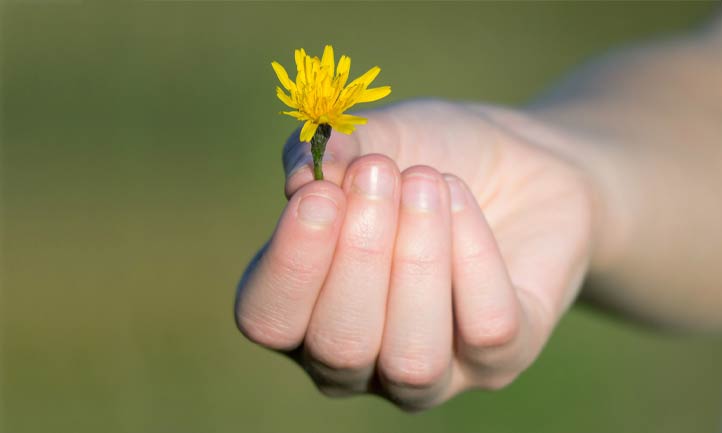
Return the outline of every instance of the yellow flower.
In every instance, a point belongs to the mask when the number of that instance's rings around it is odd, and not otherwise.
[[[321,59],[307,55],[303,49],[295,50],[295,59],[297,67],[297,74],[295,82],[290,79],[285,69],[277,62],[272,62],[272,66],[284,88],[290,92],[290,96],[279,87],[276,88],[278,98],[284,103],[295,110],[281,112],[305,122],[300,134],[300,141],[309,142],[320,124],[329,124],[333,129],[346,134],[353,132],[356,125],[365,124],[367,119],[343,113],[357,103],[376,101],[388,95],[391,91],[390,85],[371,89],[367,88],[381,71],[377,65],[345,87],[350,71],[350,57],[342,55],[336,68],[332,46],[326,45]]]

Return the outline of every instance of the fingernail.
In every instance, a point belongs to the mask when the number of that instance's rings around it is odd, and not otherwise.
[[[392,197],[395,187],[395,177],[388,167],[381,165],[367,165],[359,169],[354,177],[353,184],[356,190],[369,198],[376,199],[386,199]]]
[[[405,207],[417,210],[426,211],[431,211],[437,209],[440,201],[438,185],[436,179],[422,174],[411,174],[404,179],[404,183],[402,189],[402,202]]]
[[[298,206],[298,215],[301,220],[312,225],[330,225],[335,221],[338,210],[337,205],[330,199],[324,196],[315,194],[310,194],[302,198]]]
[[[451,207],[453,212],[457,212],[463,210],[466,206],[466,195],[463,187],[459,180],[452,176],[444,176],[445,179],[449,188],[450,194]]]

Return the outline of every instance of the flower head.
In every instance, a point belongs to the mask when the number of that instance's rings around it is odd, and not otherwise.
[[[284,103],[295,110],[281,112],[305,122],[300,134],[300,141],[310,141],[320,124],[327,124],[337,131],[348,134],[354,131],[356,125],[367,123],[365,118],[343,113],[357,103],[376,101],[388,95],[391,91],[390,85],[369,89],[368,87],[381,70],[377,65],[346,86],[350,70],[350,57],[343,55],[336,66],[332,46],[326,45],[321,59],[307,55],[304,49],[295,50],[295,58],[297,69],[297,74],[295,82],[290,79],[285,69],[277,62],[272,62],[272,66],[282,86],[290,92],[290,96],[280,87],[276,88],[278,98]]]

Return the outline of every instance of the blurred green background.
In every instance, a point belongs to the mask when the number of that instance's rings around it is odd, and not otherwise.
[[[333,401],[320,395],[302,371],[285,358],[245,342],[232,324],[234,287],[247,261],[270,233],[284,204],[280,149],[296,122],[276,113],[284,107],[275,97],[272,59],[291,67],[293,48],[302,47],[319,55],[325,42],[353,58],[352,76],[378,63],[383,70],[376,83],[394,86],[389,102],[422,95],[510,104],[522,104],[580,62],[619,44],[681,32],[698,25],[715,7],[715,3],[282,3],[156,2],[112,6],[60,3],[5,3],[2,7],[2,168],[2,359],[0,429],[4,432],[562,432],[717,432],[722,418],[722,348],[717,340],[663,335],[644,330],[577,306],[562,322],[538,362],[507,389],[495,393],[469,392],[434,410],[411,416],[372,396]]]

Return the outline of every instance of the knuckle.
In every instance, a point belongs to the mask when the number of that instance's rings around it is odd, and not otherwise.
[[[426,389],[431,388],[443,378],[446,369],[446,365],[429,357],[402,356],[387,359],[382,363],[380,372],[387,383],[395,387],[403,388]]]
[[[489,348],[507,346],[516,339],[520,329],[520,324],[514,313],[505,309],[481,314],[470,323],[466,324],[460,324],[459,329],[460,335],[462,340],[465,344],[474,348]]]
[[[345,232],[340,241],[341,245],[338,247],[348,250],[353,259],[362,263],[375,264],[381,264],[383,260],[389,252],[389,247],[384,239],[388,229],[384,221],[378,221],[378,218],[368,217],[363,216],[358,219],[347,219],[346,222]]]
[[[376,356],[375,346],[369,337],[356,333],[350,333],[346,335],[333,331],[319,331],[309,331],[306,338],[305,345],[309,356],[313,361],[335,371],[346,371],[351,372],[365,369],[374,364]]]
[[[354,261],[360,264],[375,265],[383,265],[388,254],[386,246],[382,245],[378,245],[370,239],[368,235],[354,234],[350,234],[344,241],[344,246],[352,256]]]
[[[302,338],[302,334],[293,330],[286,321],[280,320],[270,315],[259,316],[240,312],[237,317],[237,325],[239,330],[246,338],[255,343],[274,350],[289,350],[299,345]]]

